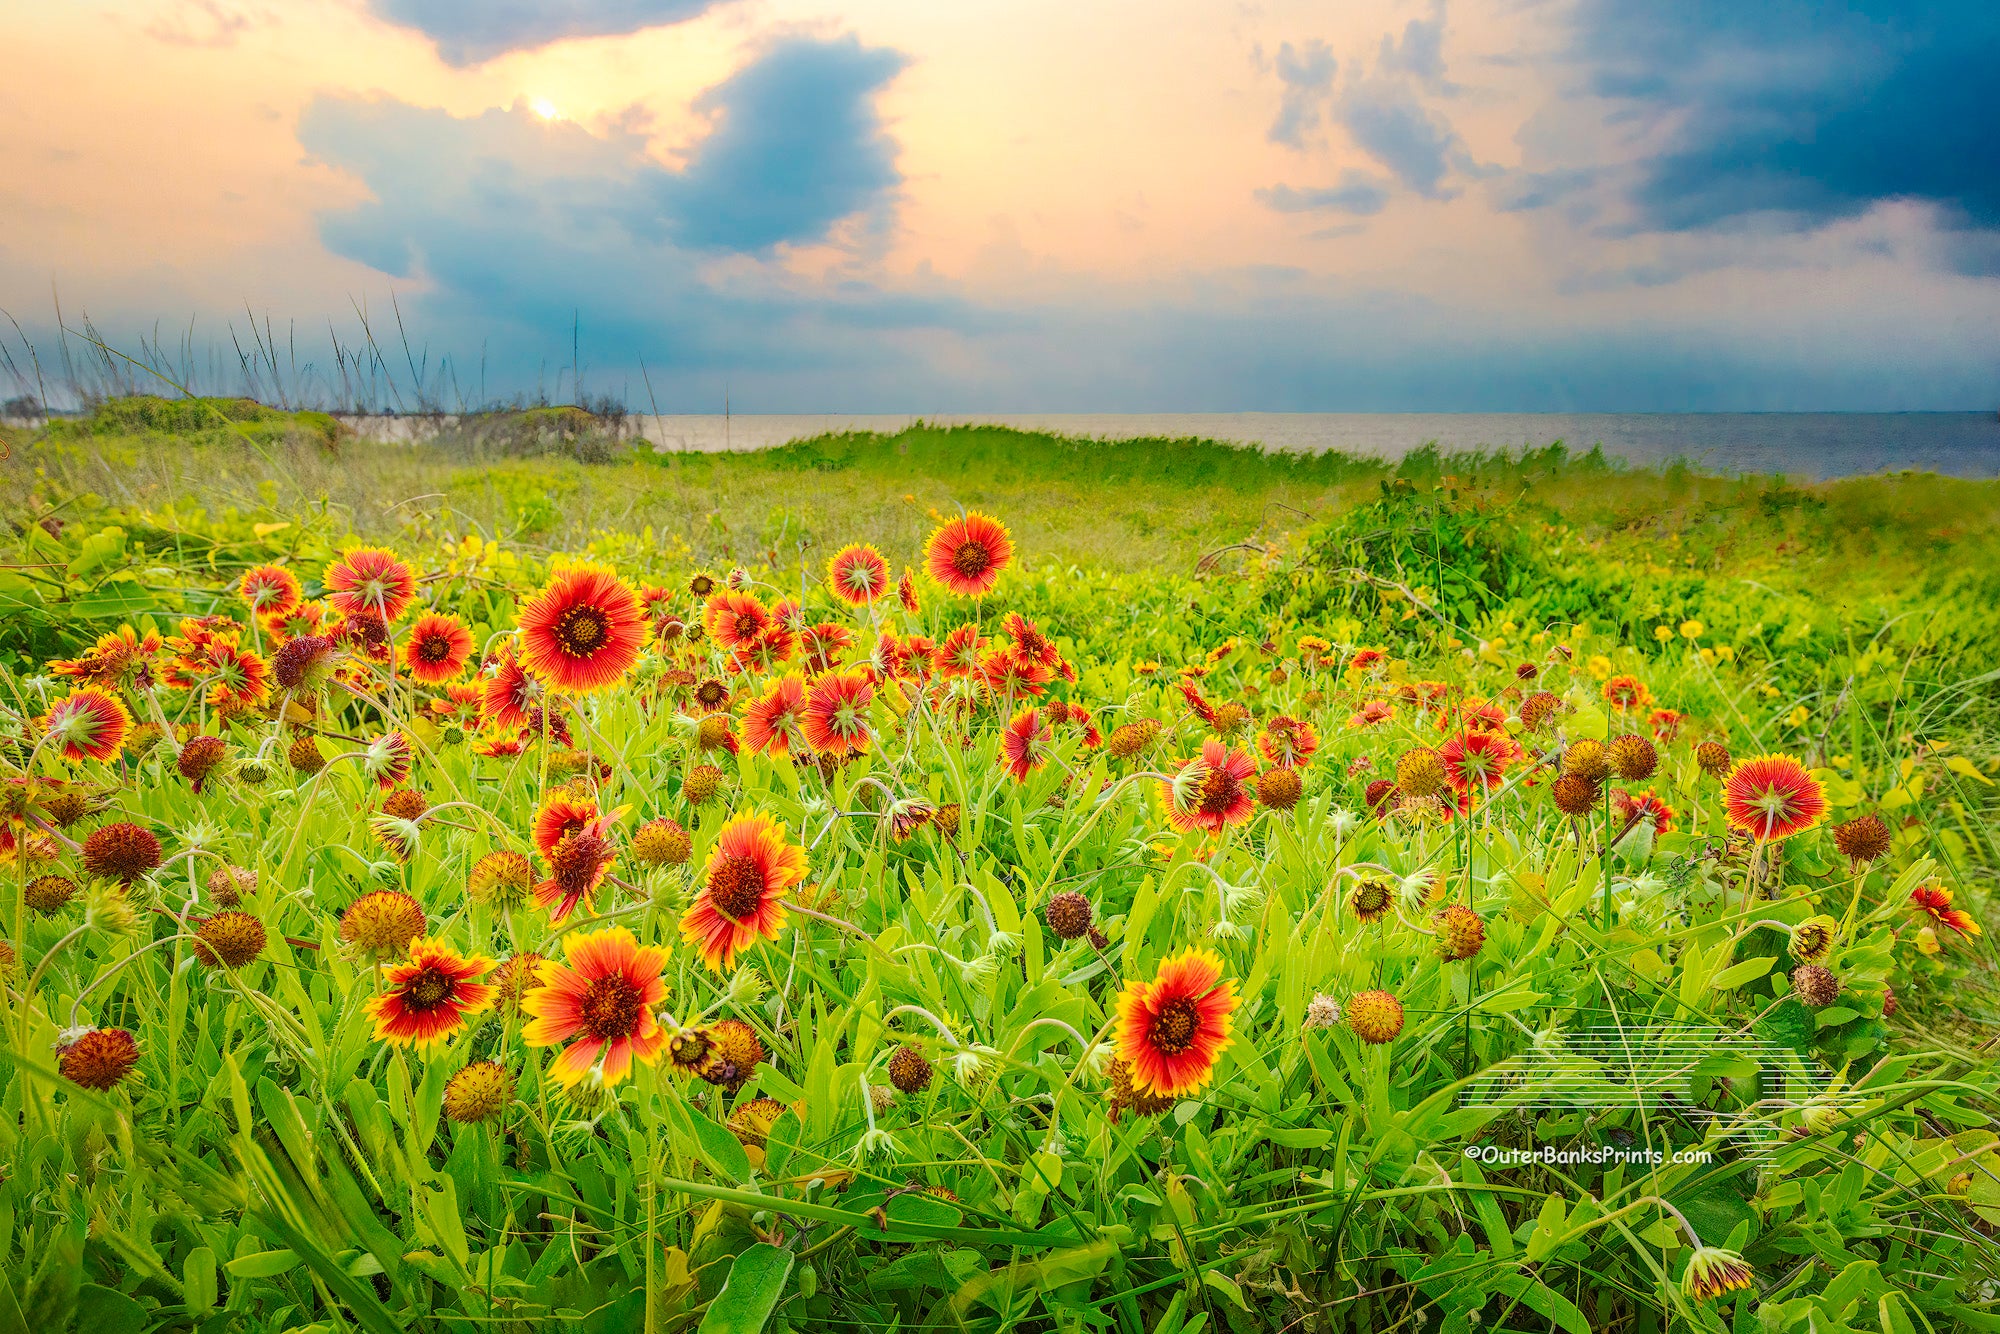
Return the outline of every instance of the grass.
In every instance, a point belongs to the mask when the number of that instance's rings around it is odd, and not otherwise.
[[[1988,1330],[2000,1325],[1995,953],[1912,900],[1923,887],[1990,923],[1999,846],[1993,485],[1905,475],[1820,485],[1613,468],[1597,455],[1299,459],[1198,442],[1089,443],[980,427],[824,438],[747,457],[510,458],[489,438],[400,447],[318,440],[270,417],[193,430],[127,406],[121,419],[11,441],[2,494],[19,523],[0,571],[0,736],[9,981],[0,1060],[0,1321],[53,1330],[729,1332],[891,1328],[1033,1334],[1337,1330]],[[416,681],[359,638],[331,647],[341,674],[225,709],[211,688],[274,642],[236,592],[247,568],[280,563],[321,598],[330,564],[363,539],[409,562],[415,601],[495,648],[570,556],[607,561],[685,624],[704,622],[703,571],[847,628],[872,674],[862,755],[760,752],[744,708],[801,665],[733,662],[710,638],[660,636],[610,691],[558,700],[527,730]],[[553,868],[529,833],[557,797],[604,814],[613,872],[579,913],[664,950],[663,1024],[755,1032],[758,1060],[571,1086],[503,1004],[429,1048],[389,1042],[367,1009],[393,978],[346,927],[364,894],[407,894],[430,935],[487,958],[563,954],[569,924],[471,874],[495,851]],[[1190,947],[1211,951],[1238,1004],[1211,1080],[1153,1105],[1110,1069],[1123,992]],[[681,934],[728,821],[761,811],[809,862],[787,921],[726,968],[708,967]],[[827,553],[874,541],[899,569],[960,504],[1004,517],[1021,554],[988,597],[846,606],[824,587]],[[143,730],[106,757],[68,756],[40,721],[71,689],[51,665],[124,623],[168,636],[151,666],[106,681]],[[1521,1096],[1588,1072],[1588,1031],[1610,1025],[1649,1049],[1669,1027],[1701,1044],[1668,1100],[1536,1105],[1468,1096],[1475,1080],[1521,1073]],[[1825,822],[1771,847],[1733,834],[1697,743],[1798,756],[1828,805]],[[1037,699],[929,679],[897,646],[962,626],[1064,665]],[[1421,792],[1424,763],[1497,715],[1508,769],[1461,809]],[[1209,748],[1257,777],[1216,829],[1169,817],[1210,790],[1184,763]],[[1476,1162],[1478,1147],[1709,1150],[1707,1161]],[[120,821],[154,834],[165,861],[119,882],[83,849]],[[189,940],[235,895],[263,945],[224,967]],[[1553,780],[1614,736],[1625,772],[1559,809]],[[77,1029],[129,1032],[138,1063],[98,1089]],[[1317,733],[1293,801],[1271,755],[1289,718]],[[1827,827],[1870,815],[1884,820],[1884,855],[1856,866]],[[506,1097],[486,1108],[450,1092],[476,1060],[504,1068]],[[1618,790],[1673,807],[1661,826],[1616,815]],[[633,835],[655,820],[685,831],[655,858]],[[1621,708],[1615,682],[1630,677],[1655,698]],[[696,684],[712,679],[732,702],[706,714]],[[1739,1119],[1748,1140],[1711,1136],[1709,1116]]]

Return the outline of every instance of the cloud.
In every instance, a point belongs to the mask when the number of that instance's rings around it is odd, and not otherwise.
[[[1408,85],[1398,80],[1375,78],[1349,86],[1339,103],[1339,119],[1356,144],[1410,189],[1429,199],[1449,198],[1454,192],[1445,188],[1444,181],[1456,165],[1470,163],[1462,144],[1449,122],[1426,107]]]
[[[387,22],[420,31],[432,40],[442,61],[459,68],[479,64],[510,51],[535,49],[563,39],[620,35],[690,20],[714,6],[719,0],[367,0],[370,11]]]
[[[1296,213],[1328,211],[1363,217],[1380,213],[1390,197],[1387,183],[1362,171],[1347,169],[1336,187],[1298,189],[1284,184],[1256,191],[1256,197],[1268,207],[1281,213]],[[1337,234],[1347,234],[1344,228]]]
[[[312,155],[359,178],[373,200],[319,218],[326,248],[389,276],[423,283],[417,307],[435,328],[477,340],[496,330],[523,348],[582,317],[606,340],[664,365],[796,366],[883,354],[880,344],[852,347],[841,329],[911,329],[945,320],[976,327],[979,319],[946,293],[884,290],[866,281],[808,284],[779,263],[778,246],[834,241],[844,219],[882,207],[899,181],[892,146],[872,108],[872,95],[903,64],[901,56],[854,42],[793,39],[778,44],[701,99],[716,125],[678,172],[650,156],[640,135],[617,126],[596,134],[573,122],[541,120],[522,105],[462,117],[393,100],[322,96],[300,118],[299,140]]]
[[[1267,133],[1268,141],[1297,149],[1306,148],[1306,136],[1319,128],[1322,120],[1322,107],[1329,95],[1338,64],[1325,42],[1315,39],[1296,50],[1289,41],[1281,44],[1275,58],[1274,69],[1284,86],[1278,115]]]
[[[676,220],[674,232],[684,243],[705,248],[749,250],[818,239],[835,221],[857,213],[899,183],[893,148],[875,109],[873,96],[905,66],[905,57],[893,50],[864,48],[852,36],[838,41],[789,40],[700,97],[695,108],[718,118],[716,129],[702,144],[685,171],[661,183]]]
[[[1944,227],[1981,232],[2000,225],[2000,85],[2000,7],[1987,0],[1859,0],[1838,6],[1786,0],[1746,5],[1723,0],[1586,0],[1576,14],[1576,53],[1586,65],[1590,93],[1612,100],[1650,142],[1636,163],[1625,195],[1637,227],[1672,232],[1734,226],[1758,217],[1805,230],[1861,214],[1888,200],[1914,200],[1932,205]],[[1966,240],[1957,251],[1976,267],[1993,247]]]
[[[1444,7],[1440,0],[1430,19],[1412,19],[1406,25],[1399,43],[1390,35],[1383,36],[1377,62],[1378,71],[1409,74],[1435,91],[1449,93],[1457,90],[1444,79],[1445,66],[1443,55]]]

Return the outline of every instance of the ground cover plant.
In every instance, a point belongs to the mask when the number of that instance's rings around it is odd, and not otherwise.
[[[985,432],[826,439],[753,460],[504,460],[489,483],[471,462],[301,433],[246,409],[223,434],[131,433],[129,406],[96,427],[10,440],[11,555],[0,572],[6,980],[0,1322],[40,1329],[1120,1330],[1974,1330],[2000,1327],[2000,1184],[1987,909],[1995,859],[1993,486],[1913,477],[1832,484],[1618,472],[1593,455],[1305,462],[1152,441],[1127,453]],[[1125,521],[1076,510],[1090,484],[1223,514],[1114,565]],[[530,530],[507,518],[539,493],[555,514]],[[632,477],[664,477],[662,496],[617,504]]]

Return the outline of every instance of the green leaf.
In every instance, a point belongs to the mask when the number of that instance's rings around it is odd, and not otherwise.
[[[276,1249],[237,1257],[227,1262],[224,1267],[233,1278],[258,1279],[274,1277],[289,1271],[301,1263],[301,1257],[295,1252],[288,1249]]]
[[[1727,990],[1761,977],[1768,973],[1776,962],[1776,957],[1760,957],[1743,961],[1714,974],[1710,981],[1711,988],[1717,990]]]
[[[681,1109],[690,1133],[703,1159],[718,1176],[739,1184],[747,1183],[752,1175],[749,1160],[741,1142],[729,1131],[709,1118],[699,1110],[683,1104]]]
[[[699,1334],[756,1334],[764,1328],[782,1295],[795,1258],[792,1251],[759,1242],[735,1257],[724,1285],[699,1325]]]
[[[190,1249],[183,1265],[183,1279],[186,1304],[197,1311],[205,1311],[216,1305],[218,1293],[215,1253],[207,1246]]]

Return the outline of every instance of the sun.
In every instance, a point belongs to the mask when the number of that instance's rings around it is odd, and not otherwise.
[[[528,104],[531,111],[539,118],[545,121],[551,121],[565,118],[561,110],[546,98],[537,97],[530,100]]]

